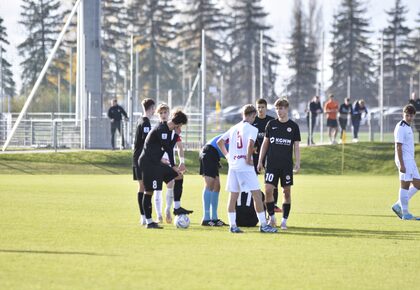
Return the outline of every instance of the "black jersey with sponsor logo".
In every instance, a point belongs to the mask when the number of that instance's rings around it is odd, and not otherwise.
[[[140,119],[137,125],[134,144],[133,161],[133,165],[136,165],[143,149],[146,137],[151,130],[151,124],[149,118],[145,117],[144,117]]]
[[[143,150],[140,157],[140,165],[144,162],[151,164],[160,164],[161,159],[165,151],[168,155],[171,166],[175,166],[174,161],[174,154],[173,149],[178,139],[178,134],[174,135],[172,140],[172,130],[170,130],[166,122],[161,122],[158,126],[154,127],[147,136],[145,141]]]
[[[254,122],[252,125],[258,129],[258,133],[256,142],[255,143],[256,148],[257,146],[257,151],[259,154],[261,146],[263,142],[265,134],[265,130],[268,122],[274,119],[273,117],[266,115],[267,116],[263,119],[259,118],[258,116],[256,117]]]
[[[287,168],[293,166],[293,148],[294,142],[301,141],[299,126],[293,121],[289,119],[287,122],[283,123],[278,120],[280,119],[275,119],[268,123],[265,131],[265,135],[269,140],[269,145],[267,153],[267,167],[276,168]]]

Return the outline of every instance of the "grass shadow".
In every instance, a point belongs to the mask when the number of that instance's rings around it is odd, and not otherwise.
[[[101,166],[96,163],[94,163],[90,161],[79,156],[75,155],[75,159],[77,159],[81,161],[85,164],[98,168],[112,174],[118,174],[118,172],[116,171],[111,170],[104,166]]]
[[[352,229],[331,228],[311,227],[290,227],[289,230],[282,232],[283,234],[290,235],[308,236],[321,237],[328,237],[351,238],[380,239],[403,240],[420,240],[420,231],[396,231],[374,230]]]
[[[2,162],[0,162],[0,166],[3,166],[12,170],[13,170],[23,173],[27,174],[34,175],[34,173],[23,169],[21,168],[15,167],[8,164],[6,164]],[[25,167],[27,167],[26,164]]]
[[[116,255],[111,255],[95,253],[91,252],[85,252],[65,251],[51,251],[31,250],[20,250],[4,249],[0,249],[0,253],[17,253],[22,254],[20,253],[27,254],[43,254],[62,255],[78,255],[97,256],[114,256]]]

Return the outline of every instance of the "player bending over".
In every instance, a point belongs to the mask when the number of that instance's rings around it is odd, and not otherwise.
[[[141,168],[147,169],[142,172],[142,178],[146,192],[143,197],[143,206],[145,213],[147,225],[147,228],[162,228],[160,225],[152,220],[152,196],[154,190],[162,190],[162,182],[168,183],[170,181],[179,176],[180,169],[175,165],[174,158],[173,148],[175,144],[171,139],[172,131],[175,130],[174,140],[177,140],[181,127],[187,123],[187,116],[181,111],[176,111],[169,122],[162,122],[156,127],[152,129],[146,139],[144,147],[139,160],[139,164]],[[175,190],[178,186],[175,184],[174,193],[175,207],[174,214],[189,214],[191,211],[181,208],[179,198],[177,204],[177,192]],[[169,155],[170,166],[164,164],[161,160],[165,151]],[[181,184],[181,192],[182,190],[182,182]]]
[[[257,128],[251,125],[254,121],[256,114],[256,110],[253,105],[249,104],[242,107],[242,114],[243,120],[234,126],[224,134],[216,143],[228,161],[229,165],[226,190],[230,192],[228,204],[228,215],[230,227],[230,232],[235,233],[243,233],[236,225],[236,211],[235,206],[240,192],[251,192],[254,199],[254,207],[256,211],[260,225],[260,231],[266,233],[274,233],[278,230],[267,224],[262,199],[262,195],[257,175],[254,169],[252,157],[254,150],[254,144],[256,140],[258,132]],[[229,139],[229,153],[224,145]]]
[[[218,135],[209,141],[202,149],[199,156],[200,164],[200,175],[203,176],[205,184],[203,191],[203,217],[201,225],[204,226],[224,226],[227,224],[218,218],[218,206],[220,187],[219,169],[220,167],[220,159],[225,157],[217,145],[217,140],[223,135]],[[227,142],[226,147],[229,150]]]
[[[267,124],[265,136],[261,149],[258,166],[258,170],[262,172],[264,158],[267,156],[265,172],[265,183],[266,203],[267,211],[270,217],[270,225],[275,227],[276,223],[274,211],[274,204],[273,191],[278,185],[279,178],[283,189],[283,204],[282,206],[283,216],[280,229],[287,230],[287,221],[291,207],[291,187],[293,184],[293,171],[298,172],[300,168],[300,156],[299,143],[301,139],[299,127],[296,123],[288,118],[288,112],[289,104],[287,99],[278,99],[274,104],[278,118],[271,121]],[[295,165],[293,168],[293,150],[295,157]]]

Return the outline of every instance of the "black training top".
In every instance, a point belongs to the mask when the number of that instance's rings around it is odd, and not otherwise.
[[[114,105],[116,106],[111,106],[108,111],[108,116],[110,119],[114,119],[116,121],[120,121],[122,120],[122,116],[123,114],[125,118],[128,118],[127,114],[124,109],[120,106],[118,105]]]
[[[351,104],[350,103],[347,105],[344,103],[340,105],[339,111],[340,115],[340,118],[345,119],[346,119],[348,114],[352,114],[353,113],[353,109]]]
[[[178,134],[175,134],[172,141],[172,130],[170,130],[166,122],[161,122],[158,126],[154,127],[147,136],[145,141],[143,150],[140,157],[140,163],[145,162],[153,164],[160,164],[161,159],[165,152],[167,153],[172,167],[175,166],[173,149],[178,139]]]
[[[144,146],[145,140],[148,134],[151,130],[151,126],[149,118],[145,117],[144,117],[140,119],[137,125],[134,144],[133,161],[133,165],[134,165],[138,164],[138,160],[140,156]]]
[[[270,143],[267,152],[267,166],[278,168],[288,168],[293,166],[293,146],[295,141],[301,141],[300,130],[298,125],[293,121],[289,119],[287,122],[283,123],[278,120],[280,119],[276,119],[271,121],[267,124],[265,136],[269,139]]]
[[[265,129],[269,121],[274,119],[273,117],[266,115],[267,116],[263,119],[259,118],[258,116],[256,117],[254,122],[252,125],[258,129],[258,133],[256,143],[255,141],[255,145],[257,148],[257,153],[259,154],[264,138],[265,134]]]

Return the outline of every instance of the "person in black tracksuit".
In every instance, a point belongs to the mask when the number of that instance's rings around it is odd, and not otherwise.
[[[140,222],[142,225],[146,225],[146,219],[142,203],[144,192],[144,185],[142,179],[142,170],[139,165],[139,158],[144,146],[144,143],[148,134],[152,130],[151,126],[150,119],[154,114],[155,110],[155,104],[154,100],[147,98],[142,101],[143,110],[144,112],[143,117],[139,119],[136,130],[134,145],[133,158],[133,180],[137,180],[139,184],[137,198],[141,217]]]
[[[346,97],[348,98],[345,98],[344,103],[340,105],[339,110],[339,122],[341,130],[340,138],[343,142],[343,132],[346,131],[346,128],[349,116],[350,116],[350,118],[353,113],[353,108],[351,103],[350,102],[350,98]]]
[[[129,119],[128,118],[127,114],[124,109],[120,106],[118,104],[117,99],[113,99],[112,102],[112,106],[109,108],[108,113],[108,117],[110,118],[111,122],[111,144],[113,151],[115,148],[115,134],[117,129],[120,134],[122,139],[122,147],[125,147],[124,136],[124,135],[121,129],[121,125],[122,117],[124,116],[127,121]]]
[[[323,111],[320,101],[320,97],[318,96],[314,96],[311,101],[308,105],[307,111],[307,115],[306,120],[307,118],[308,134],[308,145],[315,145],[315,144],[313,140],[314,129],[316,122],[316,121],[318,114],[322,113]]]
[[[187,116],[181,111],[176,111],[169,122],[162,122],[150,131],[145,141],[143,150],[139,159],[139,167],[147,170],[142,170],[142,179],[144,184],[145,192],[142,203],[146,218],[147,228],[156,229],[162,228],[160,225],[152,220],[152,197],[154,190],[162,190],[162,182],[167,183],[179,176],[179,169],[175,165],[173,149],[178,139],[181,127],[187,123]],[[175,182],[174,195],[174,200],[179,201],[182,190],[182,182],[179,183]],[[181,207],[174,209],[174,215],[189,214],[192,212]],[[165,151],[168,154],[170,166],[164,164],[161,160]],[[171,138],[173,129],[176,133],[173,139]]]
[[[362,113],[363,113],[367,114],[368,112],[365,103],[366,102],[362,99],[355,101],[352,113],[352,117],[353,133],[353,142],[358,142],[358,134],[361,121]]]

